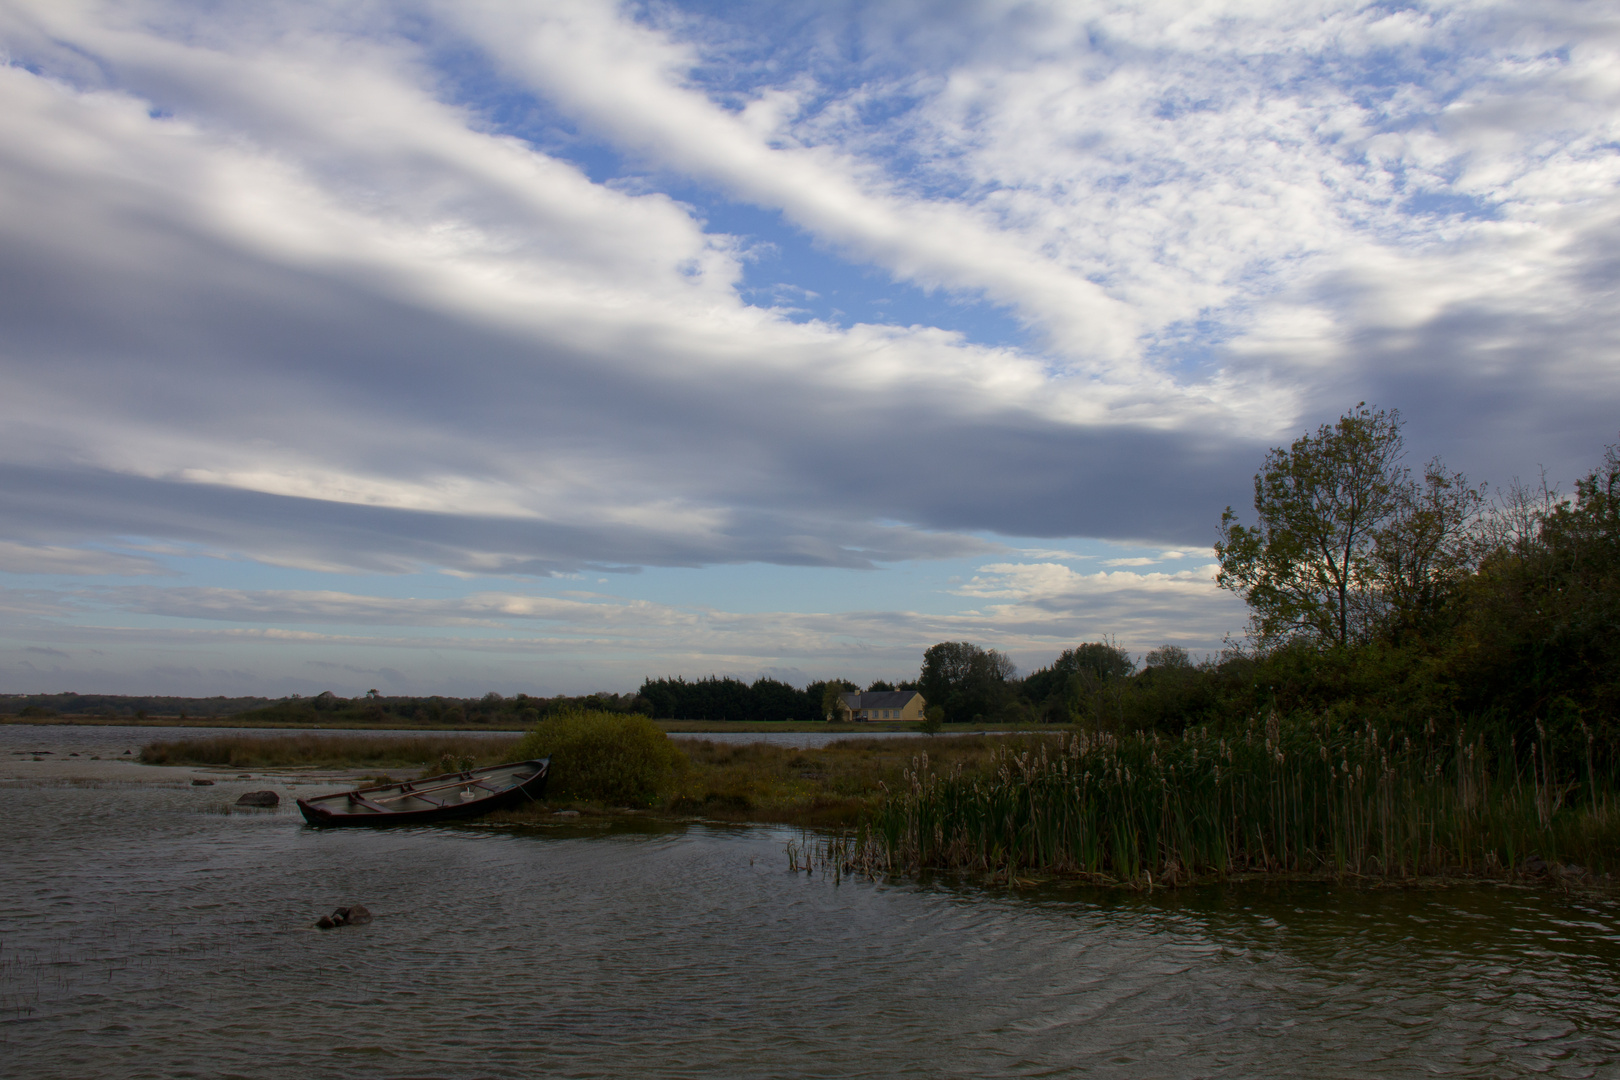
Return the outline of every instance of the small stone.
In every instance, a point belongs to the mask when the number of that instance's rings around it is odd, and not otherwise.
[[[192,786],[214,786],[215,781],[204,779],[194,779],[190,782]]]
[[[252,774],[237,774],[237,779],[252,779]]]
[[[279,796],[275,791],[267,790],[244,793],[236,802],[237,806],[258,807],[277,807],[280,802]]]
[[[554,812],[553,816],[564,818],[577,818],[581,816],[579,811],[575,810],[562,810]]]
[[[127,750],[123,752],[123,756],[128,756],[132,754],[132,750]]]
[[[81,755],[77,752],[72,752],[68,755],[70,756],[74,756],[76,757]]]
[[[367,908],[361,904],[337,908],[331,915],[321,917],[315,925],[323,930],[345,926],[356,926],[370,923],[373,917]]]

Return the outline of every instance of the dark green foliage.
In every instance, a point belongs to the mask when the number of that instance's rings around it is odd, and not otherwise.
[[[527,728],[546,716],[582,710],[631,714],[647,704],[634,694],[597,693],[582,697],[533,697],[521,693],[509,699],[493,691],[478,699],[389,697],[371,693],[349,700],[327,692],[309,698],[293,697],[233,715],[233,720],[267,724],[337,726],[405,726]]]
[[[645,807],[657,804],[686,760],[682,753],[661,729],[644,716],[592,711],[582,711],[557,715],[541,722],[512,749],[513,760],[550,757],[549,799],[576,799],[618,806]]]
[[[689,682],[680,676],[645,680],[639,694],[650,714],[661,719],[750,722],[815,721],[824,720],[834,709],[833,701],[837,693],[858,691],[858,685],[843,679],[813,682],[801,690],[778,680],[762,677],[750,684],[734,678],[711,676]]]
[[[993,649],[984,649],[967,642],[942,642],[926,650],[917,688],[928,705],[944,708],[946,722],[982,722],[994,720],[1006,713],[1016,700],[1011,682],[1017,672],[1010,659]]]
[[[1588,736],[1610,746],[1620,740],[1620,446],[1610,446],[1600,467],[1577,482],[1574,500],[1564,501],[1545,491],[1538,499],[1516,490],[1509,498],[1509,524],[1472,581],[1460,626],[1444,658],[1462,711],[1496,717],[1510,740],[1522,745],[1530,741],[1537,723],[1549,731],[1560,756],[1576,753]]]
[[[1128,652],[1108,642],[1084,644],[1064,651],[1050,667],[1039,669],[1026,676],[1019,689],[1032,717],[1043,722],[1089,721],[1107,727],[1117,726],[1125,681],[1135,672],[1135,664]]]
[[[802,691],[775,679],[761,678],[750,684],[734,678],[710,676],[689,682],[680,677],[645,680],[640,692],[651,715],[668,719],[731,721],[757,721],[816,720],[822,718],[820,683]]]

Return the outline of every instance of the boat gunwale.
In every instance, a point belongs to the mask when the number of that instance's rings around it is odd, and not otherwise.
[[[296,801],[307,823],[316,826],[405,824],[474,816],[490,811],[519,795],[535,796],[527,789],[538,782],[543,785],[549,774],[549,757],[510,762],[411,780],[370,785]],[[340,800],[352,806],[351,796],[380,791],[399,791],[402,796],[410,795],[416,785],[428,786],[437,781],[455,781],[441,785],[446,788],[475,783],[479,774],[488,774],[510,768],[515,782],[498,790],[491,790],[479,783],[489,793],[458,803],[444,803],[417,809],[381,810],[359,813],[333,809],[321,804]],[[518,780],[523,766],[536,766],[526,777]],[[433,803],[424,797],[421,801]]]

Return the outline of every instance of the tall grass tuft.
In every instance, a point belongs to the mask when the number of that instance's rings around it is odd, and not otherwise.
[[[551,799],[579,799],[619,806],[646,807],[657,805],[686,761],[685,756],[659,727],[645,716],[600,711],[579,711],[543,719],[513,750],[514,759],[551,757],[548,794]]]
[[[978,871],[1013,878],[1022,873],[1076,873],[1149,886],[1248,871],[1351,875],[1390,879],[1457,873],[1501,874],[1535,855],[1549,863],[1572,862],[1597,875],[1612,869],[1620,852],[1620,818],[1613,800],[1613,776],[1600,775],[1588,759],[1581,782],[1558,781],[1542,744],[1530,748],[1523,764],[1492,760],[1482,739],[1420,745],[1367,728],[1355,733],[1330,733],[1324,724],[1284,729],[1273,719],[1232,738],[1194,729],[1178,737],[1083,732],[1020,751],[1002,750],[986,770],[931,769],[926,751],[917,757],[872,820],[861,860],[903,873],[932,868]]]

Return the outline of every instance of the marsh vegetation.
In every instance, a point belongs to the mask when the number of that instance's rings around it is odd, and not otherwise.
[[[453,761],[466,759],[481,764],[502,762],[518,740],[512,736],[379,736],[292,733],[271,735],[239,734],[150,742],[141,748],[138,759],[144,764],[207,766],[262,769],[318,767],[337,769],[393,768],[421,770],[448,757]]]

